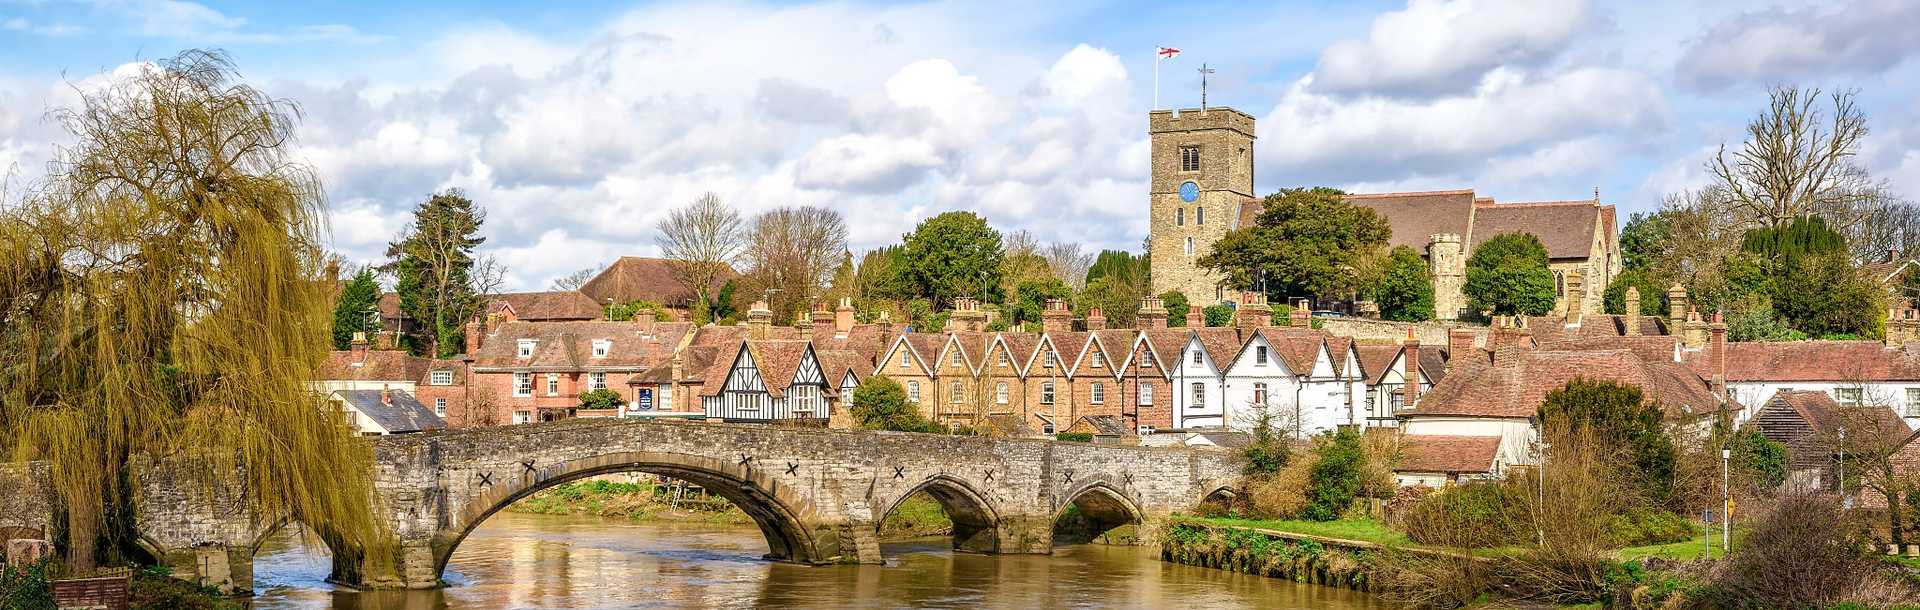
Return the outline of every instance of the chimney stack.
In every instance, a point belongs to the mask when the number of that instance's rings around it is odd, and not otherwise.
[[[1569,327],[1581,327],[1586,301],[1586,294],[1582,270],[1576,268],[1568,271],[1565,275],[1566,290],[1565,307],[1565,325]]]
[[[352,338],[350,344],[350,348],[353,361],[360,362],[365,360],[370,345],[365,332],[359,331],[352,333]]]
[[[800,313],[793,324],[798,331],[799,339],[805,341],[811,341],[815,336],[814,331],[815,325],[807,313]]]
[[[763,340],[770,338],[773,314],[764,300],[757,300],[752,303],[746,317],[746,322],[750,339]]]
[[[834,332],[836,338],[847,338],[855,323],[855,312],[849,297],[842,297],[837,308],[834,310],[833,317]]]
[[[1249,292],[1242,295],[1241,304],[1236,313],[1236,326],[1242,328],[1259,328],[1271,326],[1272,313],[1265,294]]]
[[[828,339],[836,336],[836,313],[828,309],[827,304],[823,301],[816,301],[812,310],[810,323],[812,328],[812,337],[818,339]]]
[[[1705,348],[1709,338],[1708,324],[1703,320],[1697,310],[1690,308],[1682,325],[1682,341],[1686,348],[1695,350]]]
[[[386,405],[392,405],[392,399],[390,385],[384,384],[383,385],[380,395],[381,404]]]
[[[1086,319],[1086,330],[1091,331],[1105,330],[1106,326],[1106,318],[1099,307],[1092,307],[1090,310]]]
[[[1289,325],[1298,328],[1311,328],[1311,309],[1310,304],[1306,298],[1298,298],[1293,300],[1292,309],[1289,313]]]
[[[1627,336],[1636,336],[1640,334],[1640,318],[1641,298],[1637,287],[1629,286],[1625,292],[1625,313],[1623,334]]]
[[[1191,307],[1186,318],[1186,327],[1193,329],[1197,329],[1205,327],[1205,317],[1201,308],[1197,307]]]
[[[469,320],[465,326],[465,352],[470,355],[477,354],[483,342],[484,328],[478,315]]]
[[[986,325],[985,314],[980,308],[980,302],[972,297],[961,297],[955,300],[955,309],[949,314],[948,329],[966,332],[979,332],[984,331]]]
[[[1686,315],[1689,309],[1689,300],[1687,292],[1680,284],[1676,283],[1667,290],[1668,304],[1668,333],[1673,334],[1683,334],[1682,330],[1686,320]]]
[[[1920,312],[1916,311],[1911,300],[1899,299],[1889,309],[1885,325],[1884,342],[1887,346],[1896,347],[1912,342],[1920,341]]]
[[[1466,362],[1468,358],[1472,357],[1477,335],[1471,328],[1453,328],[1448,331],[1447,356],[1449,369],[1455,366],[1454,362]]]
[[[1726,394],[1727,354],[1726,338],[1728,329],[1721,312],[1716,311],[1712,322],[1709,326],[1711,335],[1709,360],[1713,371],[1711,382],[1712,390],[1716,395],[1724,398]]]
[[[875,326],[878,330],[880,337],[879,345],[886,346],[891,345],[894,335],[894,325],[889,311],[882,309],[879,313],[874,323]]]
[[[1403,390],[1405,394],[1404,407],[1409,408],[1414,407],[1419,396],[1420,362],[1420,343],[1413,328],[1409,327],[1404,346],[1404,355],[1406,375]]]
[[[1167,328],[1169,312],[1164,307],[1161,299],[1156,296],[1149,296],[1143,299],[1137,315],[1139,328],[1151,330]]]
[[[1043,331],[1047,333],[1063,333],[1071,331],[1072,315],[1068,309],[1064,300],[1058,299],[1048,299],[1042,314]]]

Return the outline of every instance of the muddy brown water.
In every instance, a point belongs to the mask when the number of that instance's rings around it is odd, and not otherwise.
[[[945,537],[883,544],[886,565],[809,567],[761,560],[767,548],[757,527],[632,521],[591,517],[535,515],[504,512],[494,515],[464,541],[451,558],[445,577],[450,586],[441,590],[360,592],[325,583],[330,561],[324,548],[309,547],[291,527],[271,539],[257,555],[255,609],[388,609],[411,610],[521,608],[1012,608],[1349,609],[1385,608],[1389,605],[1352,591],[1161,562],[1150,548],[1098,545],[1061,546],[1051,555],[982,555],[953,553]]]

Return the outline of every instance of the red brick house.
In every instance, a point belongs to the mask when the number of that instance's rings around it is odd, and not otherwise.
[[[577,290],[538,292],[506,293],[493,296],[487,313],[499,316],[502,321],[574,321],[597,320],[604,318],[604,306]]]
[[[483,329],[478,321],[467,326],[470,349],[469,402],[492,411],[492,415],[469,414],[470,419],[517,423],[554,420],[577,416],[621,416],[611,410],[581,412],[579,394],[592,390],[629,388],[621,394],[631,404],[638,399],[629,380],[660,367],[668,367],[693,335],[692,324],[678,322],[662,323],[643,316],[633,321],[493,322]]]

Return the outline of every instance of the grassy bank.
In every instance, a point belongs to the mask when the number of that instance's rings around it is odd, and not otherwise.
[[[148,567],[133,571],[129,607],[136,610],[240,610],[245,607],[242,603],[223,595],[216,589],[173,578],[166,567]],[[57,562],[44,562],[25,566],[0,566],[0,607],[9,610],[56,610],[49,581],[62,571]]]
[[[559,485],[542,491],[513,504],[507,510],[520,513],[558,515],[580,515],[641,521],[684,522],[719,524],[750,524],[752,519],[725,499],[708,496],[692,496],[676,501],[672,498],[670,488],[649,483],[627,483],[603,480],[590,480]],[[890,540],[949,534],[953,525],[936,500],[924,494],[917,494],[905,500],[891,512],[881,526],[880,539]]]

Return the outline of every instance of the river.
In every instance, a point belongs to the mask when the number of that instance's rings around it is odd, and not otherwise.
[[[268,541],[257,556],[255,609],[391,609],[410,610],[518,608],[1022,608],[1357,609],[1387,607],[1364,595],[1345,590],[1160,562],[1150,548],[1097,545],[1062,546],[1049,556],[955,554],[945,538],[882,544],[886,566],[802,566],[760,560],[767,548],[758,530],[750,526],[631,522],[591,517],[533,515],[503,512],[493,516],[465,540],[451,558],[445,577],[450,586],[442,590],[362,592],[339,588],[324,582],[330,564],[324,548],[310,549],[290,527]]]

